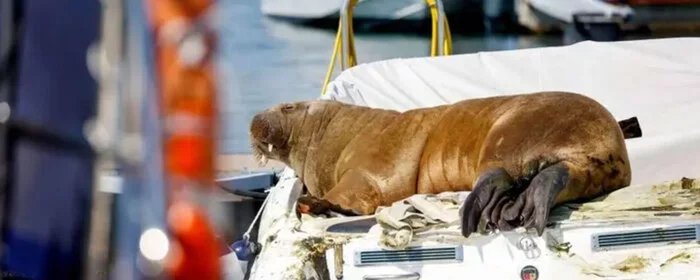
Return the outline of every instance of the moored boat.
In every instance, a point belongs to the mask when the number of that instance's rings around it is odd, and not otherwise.
[[[589,39],[601,41],[611,41],[618,40],[623,34],[625,30],[636,30],[653,26],[697,26],[700,22],[700,1],[694,0],[636,0],[622,1],[588,0],[555,1],[549,0],[516,0],[514,12],[520,24],[535,32],[564,31],[567,42],[571,43]]]
[[[416,26],[424,26],[429,23],[431,16],[428,1],[422,0],[394,0],[390,1],[371,0],[356,1],[353,11],[353,19],[356,23],[355,30],[375,30],[389,26],[395,30],[409,29]],[[348,1],[338,0],[303,0],[299,1],[279,0],[261,0],[261,12],[268,17],[303,25],[334,28],[337,24],[343,7]],[[463,22],[467,25],[481,24],[481,1],[475,0],[460,1],[456,0],[442,0],[443,8],[446,15],[454,22]]]
[[[613,42],[583,42],[567,46],[405,59],[399,58],[356,65],[352,65],[324,87],[325,92],[319,97],[357,105],[401,111],[447,104],[466,99],[552,90],[577,92],[598,100],[619,120],[637,116],[645,134],[640,138],[626,140],[634,178],[630,186],[587,202],[566,204],[556,208],[542,237],[522,229],[461,237],[459,223],[453,219],[441,220],[435,217],[453,217],[469,192],[416,195],[379,210],[373,215],[354,217],[323,217],[296,213],[296,201],[303,191],[303,185],[292,169],[286,169],[270,192],[261,216],[257,241],[262,247],[251,268],[249,279],[450,279],[463,275],[501,279],[696,279],[700,272],[700,218],[697,207],[700,171],[700,147],[694,144],[700,141],[700,117],[695,109],[700,103],[695,93],[700,84],[700,57],[690,51],[700,48],[700,40],[694,37]],[[406,202],[414,206],[400,212]]]

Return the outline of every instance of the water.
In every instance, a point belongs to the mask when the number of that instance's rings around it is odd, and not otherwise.
[[[221,114],[221,126],[220,153],[249,153],[248,127],[250,120],[255,113],[282,102],[318,99],[331,55],[335,36],[335,30],[323,30],[300,27],[267,18],[261,14],[259,0],[219,0],[220,47],[221,57],[218,62],[220,70]],[[421,57],[429,55],[429,36],[395,35],[356,35],[356,52],[360,63],[400,57]],[[549,37],[535,36],[453,36],[453,53],[458,54],[492,50],[503,50],[546,46],[561,45],[562,40],[560,36]],[[335,70],[334,77],[340,72]]]

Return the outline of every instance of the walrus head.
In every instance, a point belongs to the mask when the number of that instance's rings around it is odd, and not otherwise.
[[[262,112],[256,114],[252,119],[250,126],[250,139],[252,151],[259,163],[263,166],[267,163],[267,159],[274,159],[288,164],[288,159],[290,151],[290,139],[297,126],[303,123],[307,113],[308,104],[305,102],[297,102],[295,103],[286,103],[280,104]]]

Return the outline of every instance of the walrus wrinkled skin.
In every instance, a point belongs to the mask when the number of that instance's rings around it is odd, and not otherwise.
[[[462,235],[467,236],[476,231],[481,219],[489,229],[509,230],[521,226],[536,230],[540,236],[546,225],[550,209],[560,203],[592,198],[629,185],[631,173],[625,142],[620,126],[609,112],[599,103],[580,94],[563,92],[542,92],[536,93],[473,99],[446,105],[400,112],[345,104],[334,101],[313,101],[281,104],[254,116],[250,128],[251,142],[254,154],[263,162],[267,158],[279,160],[293,169],[305,185],[309,195],[300,199],[299,204],[308,211],[318,207],[354,214],[371,215],[379,205],[387,205],[417,193],[438,193],[446,191],[472,191],[462,206]]]

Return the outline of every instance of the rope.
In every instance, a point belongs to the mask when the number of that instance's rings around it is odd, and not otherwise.
[[[243,236],[243,240],[247,242],[248,241],[250,237],[250,233],[251,233],[253,228],[260,216],[262,212],[263,212],[270,197],[269,194],[264,200],[256,215],[246,231],[244,232]]]
[[[438,56],[438,48],[440,44],[438,41],[438,12],[436,0],[426,0],[426,2],[430,8],[432,28],[431,47],[431,56]],[[444,55],[452,55],[452,41],[451,34],[447,17],[443,15],[444,33],[444,41],[442,45]]]
[[[434,57],[438,55],[438,47],[443,47],[443,55],[452,55],[452,39],[447,17],[443,15],[444,33],[444,40],[441,45],[438,41],[438,11],[436,3],[437,0],[425,0],[430,9],[432,28],[431,49],[430,56]],[[325,95],[327,87],[329,83],[337,61],[338,53],[343,51],[341,42],[342,40],[342,18],[339,22],[333,50],[324,81],[321,90],[321,95]],[[354,44],[354,36],[352,20],[353,9],[352,8],[357,1],[353,1],[347,11],[348,17],[348,69],[358,64],[357,61]]]
[[[332,75],[336,60],[337,60],[337,54],[341,47],[341,30],[342,22],[340,22],[338,28],[334,46],[330,62],[328,67],[326,76],[323,85],[322,84],[321,94],[324,95],[328,84]]]

